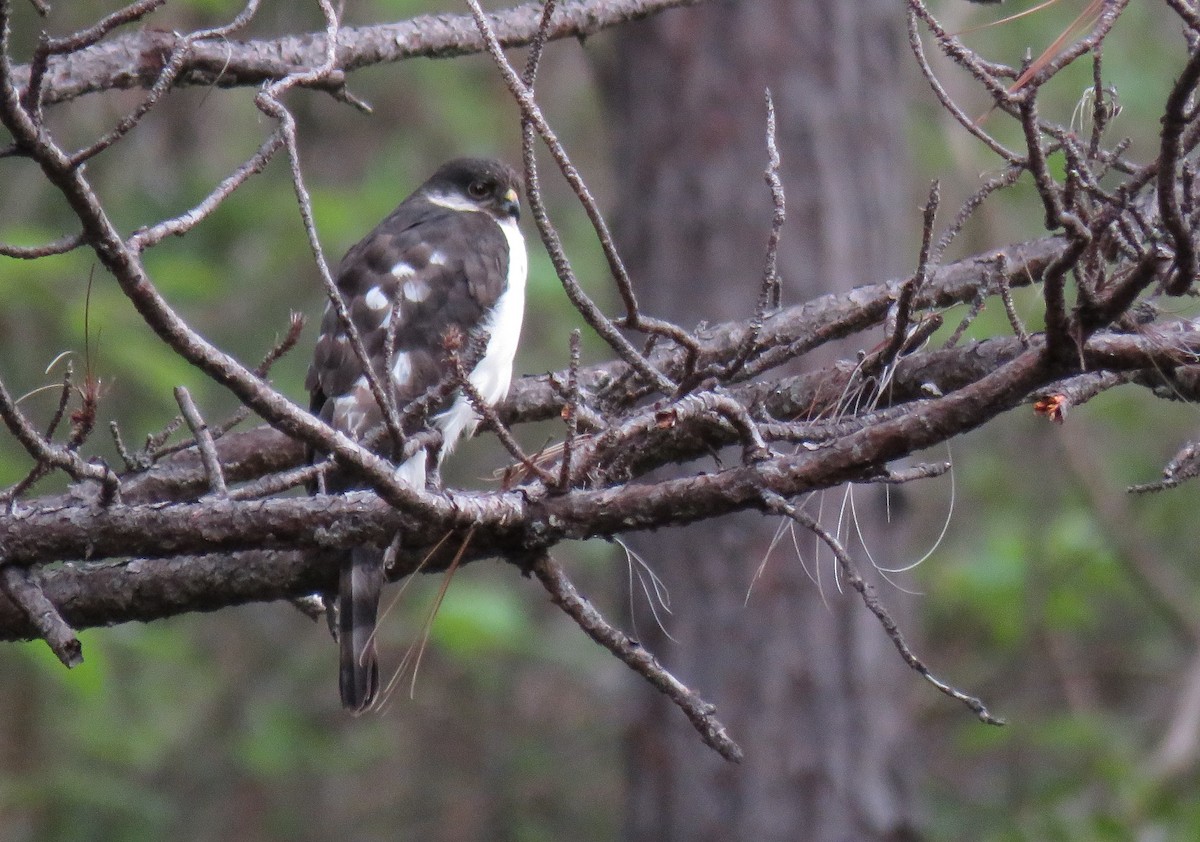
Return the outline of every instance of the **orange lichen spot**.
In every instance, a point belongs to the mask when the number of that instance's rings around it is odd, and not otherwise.
[[[1040,399],[1034,405],[1034,410],[1036,414],[1045,416],[1053,422],[1061,424],[1065,420],[1068,404],[1066,396],[1061,394],[1055,394]]]

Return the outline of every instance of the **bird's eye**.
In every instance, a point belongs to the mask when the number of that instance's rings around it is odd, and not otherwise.
[[[468,192],[469,196],[475,199],[483,199],[489,192],[489,185],[483,181],[473,181],[468,186]]]

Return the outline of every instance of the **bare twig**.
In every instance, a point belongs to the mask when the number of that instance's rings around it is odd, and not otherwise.
[[[252,176],[262,171],[273,156],[284,144],[284,135],[281,129],[272,133],[260,146],[257,152],[217,186],[208,196],[192,209],[179,216],[140,230],[129,238],[128,246],[135,254],[161,242],[169,236],[182,236],[210,215],[223,201]]]
[[[935,180],[931,184],[924,213],[921,245],[916,273],[901,287],[895,309],[895,323],[888,343],[863,368],[872,372],[889,366],[905,346],[911,323],[913,301],[917,293],[927,281],[931,270],[930,259],[933,231],[940,194],[939,183]]]
[[[20,259],[32,260],[54,255],[65,254],[83,245],[84,241],[81,234],[65,236],[52,242],[39,246],[18,246],[0,243],[0,255]]]
[[[254,375],[265,380],[275,362],[294,348],[299,340],[306,321],[305,316],[297,311],[289,314],[289,324],[286,333],[275,345],[270,348],[253,371]],[[197,442],[195,438],[188,439],[169,445],[165,445],[166,439],[173,434],[183,420],[181,416],[177,416],[166,429],[154,437],[154,445],[148,439],[146,449],[142,455],[142,461],[148,464],[169,455],[195,446]],[[249,417],[252,412],[244,404],[219,424],[208,428],[214,440],[223,436]]]
[[[290,489],[305,486],[330,470],[333,464],[331,460],[326,459],[318,462],[264,477],[257,481],[246,485],[229,492],[230,499],[249,500],[270,497]]]
[[[110,424],[110,432],[114,442],[114,446],[124,465],[127,472],[133,472],[147,469],[150,464],[148,460],[135,458],[129,450],[122,437],[117,421],[113,420]]]
[[[705,743],[728,761],[739,763],[743,756],[741,748],[727,735],[725,727],[715,717],[715,706],[705,701],[661,666],[655,657],[627,635],[609,624],[588,600],[580,595],[559,564],[544,553],[535,559],[531,569],[559,607],[571,617],[589,637],[607,649],[666,696],[684,712]]]
[[[195,437],[196,445],[201,454],[210,487],[211,493],[219,497],[224,497],[228,495],[220,460],[216,452],[211,432],[199,412],[187,389],[182,386],[176,386],[174,393],[183,415]]]
[[[292,311],[289,315],[289,323],[287,332],[266,354],[254,370],[255,374],[263,378],[267,377],[273,365],[297,345],[306,322],[306,317],[302,312]]]
[[[1093,161],[1099,157],[1103,135],[1109,124],[1121,109],[1117,104],[1115,88],[1106,90],[1103,83],[1102,62],[1102,44],[1098,43],[1093,50],[1092,74],[1093,78],[1092,90],[1092,123],[1088,145],[1088,158]]]
[[[925,54],[918,27],[918,19],[924,21],[934,35],[943,51],[965,67],[997,97],[1005,97],[1004,88],[975,56],[944,30],[920,0],[909,0],[908,30],[909,44],[923,75],[930,85],[945,111],[958,123],[995,153],[1010,163],[1017,163],[1022,159],[1019,154],[1008,149],[981,128],[977,121],[973,119],[956,104],[937,78]]]
[[[535,84],[537,73],[546,43],[549,37],[550,29],[553,18],[558,6],[557,0],[545,0],[538,28],[530,44],[522,80],[526,87],[532,90]]]
[[[1048,230],[1055,230],[1064,224],[1064,209],[1059,187],[1049,169],[1047,159],[1047,151],[1044,146],[1037,112],[1035,91],[1030,91],[1023,96],[1019,105],[1020,123],[1025,135],[1027,157],[1026,162],[1027,169],[1032,175],[1045,211],[1045,225]]]
[[[1162,474],[1162,479],[1156,482],[1129,486],[1129,493],[1143,493],[1164,490],[1175,487],[1183,482],[1200,476],[1200,443],[1192,441],[1181,447],[1163,469]]]
[[[1036,87],[1103,41],[1129,0],[1093,0],[1065,30],[1061,36],[1047,48],[1045,52],[1018,77],[1009,90],[1013,92],[1028,87]],[[1094,14],[1099,5],[1100,11],[1093,25],[1092,31],[1069,48],[1061,49],[1067,38],[1078,25]]]
[[[858,482],[871,483],[893,484],[897,485],[942,476],[952,469],[952,463],[948,462],[923,463],[899,470],[887,469],[882,473],[865,478]]]
[[[141,19],[166,2],[166,0],[139,0],[108,15],[91,26],[65,38],[53,38],[43,35],[31,61],[28,82],[21,98],[23,108],[39,122],[42,103],[43,85],[51,56],[77,52],[97,43],[116,28]]]
[[[1200,14],[1188,0],[1167,0],[1168,5],[1176,12],[1193,31],[1200,31]]]
[[[184,424],[183,416],[175,416],[158,432],[147,435],[142,452],[142,457],[151,462],[160,456],[165,454],[161,449],[169,438]]]
[[[968,307],[967,311],[964,315],[955,329],[943,344],[943,348],[947,349],[955,347],[961,340],[965,333],[983,311],[987,300],[987,293],[982,288]]]
[[[896,624],[878,598],[872,586],[863,579],[851,557],[839,540],[809,515],[780,496],[765,491],[764,500],[769,510],[788,517],[813,533],[829,548],[838,562],[845,578],[859,594],[867,608],[876,616],[889,638],[906,663],[940,692],[962,703],[970,709],[986,724],[1003,725],[1004,721],[993,716],[980,699],[969,695],[938,679],[912,651],[904,640]]]
[[[28,620],[63,664],[69,669],[83,663],[82,647],[72,628],[66,622],[25,568],[0,562],[0,587],[8,598],[21,609]]]
[[[1007,275],[1002,271],[997,274],[997,289],[1010,325],[1014,333],[1026,348],[1030,343],[1029,335],[1016,309]]]
[[[70,155],[71,166],[79,166],[115,144],[136,127],[141,121],[162,99],[174,84],[187,58],[191,45],[191,37],[185,37],[176,44],[171,55],[145,99],[134,109],[121,118],[115,127],[86,147]]]
[[[569,346],[570,355],[564,406],[561,414],[567,429],[562,445],[560,473],[557,486],[558,492],[565,492],[571,485],[573,448],[579,429],[579,408],[582,403],[579,387],[579,369],[581,349],[581,334],[577,328],[570,333]]]
[[[55,432],[65,415],[73,388],[73,365],[68,358],[64,367],[64,372],[58,402],[50,421],[47,425],[44,437],[47,441],[52,440]]]
[[[546,143],[567,182],[571,185],[593,227],[626,310],[625,326],[634,329],[645,326],[642,322],[632,283],[599,207],[583,179],[568,157],[565,149],[546,121],[533,97],[532,90],[516,72],[505,56],[492,26],[477,0],[467,0],[490,53],[522,111],[523,118],[529,121]],[[670,336],[686,346],[690,339],[676,327],[655,321],[654,332]],[[548,24],[548,15],[542,19]]]
[[[765,95],[767,117],[766,128],[766,144],[769,163],[763,174],[771,196],[773,209],[772,222],[767,245],[764,271],[762,276],[758,301],[746,337],[740,350],[723,375],[727,378],[734,376],[744,365],[754,351],[762,330],[762,324],[767,312],[780,306],[782,293],[782,282],[778,272],[778,250],[783,226],[786,220],[785,194],[780,176],[781,159],[776,140],[776,114],[771,92],[767,88]]]
[[[1002,173],[987,180],[963,203],[951,224],[945,231],[932,251],[931,262],[935,265],[940,264],[946,250],[958,235],[964,226],[989,196],[999,190],[1010,187],[1015,183],[1025,171],[1024,165],[1014,164],[1007,167]]]

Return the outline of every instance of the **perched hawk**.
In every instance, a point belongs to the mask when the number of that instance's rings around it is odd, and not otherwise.
[[[486,343],[468,378],[485,400],[493,404],[507,395],[523,314],[528,255],[519,228],[519,176],[503,162],[483,159],[456,159],[445,164],[343,257],[335,280],[381,385],[392,390],[398,409],[452,375],[446,344],[486,332]],[[381,586],[383,547],[354,547],[342,563],[337,602],[341,697],[344,707],[359,712],[370,706],[379,687],[374,632]],[[359,440],[381,425],[384,417],[371,392],[361,364],[332,304],[327,305],[306,383],[313,413],[348,435]],[[472,433],[480,420],[467,398],[460,394],[429,420],[444,436],[438,453],[419,452],[400,466],[396,475],[416,488],[424,488],[429,458],[435,467],[462,435]],[[348,478],[334,476],[327,487],[334,492],[354,487]],[[394,336],[394,352],[386,359],[388,334]],[[372,436],[390,451],[390,436]],[[405,433],[415,433],[426,421],[421,419]]]

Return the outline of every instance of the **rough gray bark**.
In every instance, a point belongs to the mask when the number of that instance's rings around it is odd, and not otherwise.
[[[764,87],[775,94],[788,216],[779,260],[786,302],[847,289],[861,278],[901,273],[913,248],[902,139],[893,127],[901,124],[900,22],[889,2],[776,1],[718,4],[664,15],[621,30],[605,83],[618,124],[616,163],[620,192],[617,237],[635,279],[654,280],[638,288],[647,312],[685,324],[747,315],[758,291],[746,283],[762,264],[772,210],[762,175],[766,161]],[[673,670],[712,700],[747,756],[738,768],[705,751],[662,701],[642,693],[629,745],[630,803],[627,840],[895,840],[913,838],[910,801],[903,781],[911,774],[912,758],[897,755],[908,724],[895,690],[910,680],[877,624],[852,593],[838,592],[827,555],[821,559],[823,584],[814,584],[792,552],[776,551],[745,606],[746,590],[777,524],[749,514],[638,539],[635,546],[669,582],[673,614],[667,623],[676,645],[641,617],[638,631]],[[878,517],[880,507],[860,492],[859,516]]]

